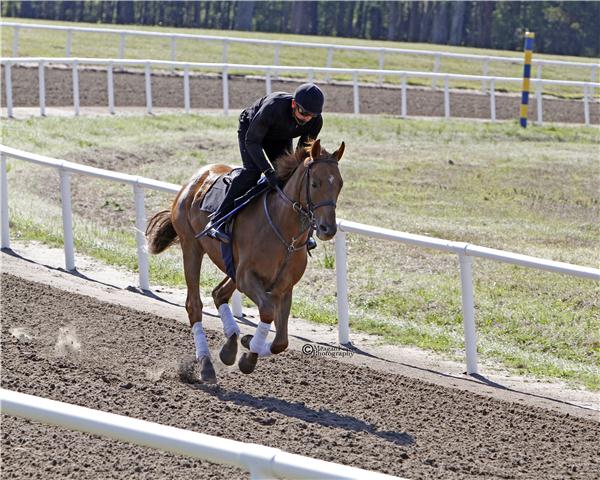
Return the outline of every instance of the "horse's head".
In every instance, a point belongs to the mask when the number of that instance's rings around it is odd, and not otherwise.
[[[339,162],[344,153],[345,145],[343,141],[337,150],[331,154],[321,148],[320,141],[316,140],[310,147],[309,156],[303,161],[306,168],[306,201],[308,209],[314,216],[314,221],[317,237],[322,240],[330,240],[337,232],[336,218],[336,205],[337,199],[343,185],[343,181],[339,169]]]

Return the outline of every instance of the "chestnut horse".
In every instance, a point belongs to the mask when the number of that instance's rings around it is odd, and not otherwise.
[[[240,341],[249,351],[240,357],[238,365],[242,372],[251,373],[255,368],[258,358],[283,352],[288,346],[288,319],[291,307],[293,286],[301,279],[307,264],[307,240],[314,230],[320,240],[330,240],[336,233],[336,202],[343,184],[338,163],[344,152],[344,142],[332,155],[320,147],[320,140],[315,140],[305,148],[281,157],[275,162],[278,175],[287,182],[282,189],[270,190],[262,194],[235,216],[232,240],[233,262],[236,271],[235,282],[227,275],[212,292],[215,305],[219,311],[227,339],[218,356],[225,365],[232,365],[236,360],[240,330],[227,303],[236,288],[251,299],[258,307],[260,319],[254,336],[247,335]],[[209,221],[208,214],[199,208],[204,196],[216,178],[231,171],[231,166],[212,164],[204,167],[180,190],[170,209],[158,212],[149,220],[146,236],[150,253],[158,254],[179,240],[183,254],[184,270],[187,287],[186,307],[196,347],[196,357],[200,364],[200,378],[206,383],[216,383],[216,375],[210,356],[202,324],[202,303],[199,292],[199,280],[202,259],[205,253],[221,271],[227,272],[219,242],[207,236],[196,238]],[[276,331],[272,344],[266,341],[273,321]]]

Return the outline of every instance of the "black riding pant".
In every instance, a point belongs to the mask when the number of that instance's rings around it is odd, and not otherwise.
[[[255,164],[252,158],[246,148],[245,141],[249,122],[247,121],[240,121],[238,129],[238,140],[243,166],[242,170],[232,181],[226,196],[223,201],[218,210],[214,215],[215,220],[233,210],[235,199],[241,197],[253,187],[259,180],[262,172]],[[274,166],[277,158],[292,149],[292,138],[287,140],[269,141],[265,141],[262,146],[267,157]]]

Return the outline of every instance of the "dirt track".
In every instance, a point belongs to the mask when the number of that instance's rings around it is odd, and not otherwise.
[[[373,85],[360,87],[360,113],[400,115],[401,91],[400,87],[382,88]],[[146,105],[144,74],[136,71],[114,72],[115,108]],[[223,108],[222,80],[218,76],[190,75],[191,109]],[[452,90],[450,96],[450,111],[452,117],[490,119],[490,97],[481,93]],[[39,105],[38,68],[12,67],[13,102],[15,107],[34,107]],[[72,79],[71,68],[45,68],[46,106],[73,106]],[[183,78],[179,75],[153,73],[152,80],[153,107],[183,108]],[[81,107],[108,105],[106,70],[90,69],[79,69]],[[410,87],[407,96],[407,115],[444,117],[444,91]],[[235,111],[240,110],[265,93],[265,79],[231,76],[229,83],[230,108]],[[547,122],[585,123],[583,102],[543,98],[543,119]],[[326,95],[326,112],[353,113],[353,85],[334,84],[321,84]],[[519,111],[520,96],[496,93],[496,114],[498,119],[516,119]],[[590,102],[590,120],[592,124],[600,124],[600,102]],[[298,82],[273,81],[272,90],[294,91]],[[535,97],[531,98],[529,112],[530,122],[537,118]],[[6,105],[4,88],[2,90],[1,105]]]
[[[2,278],[2,387],[241,441],[261,443],[296,453],[412,478],[598,478],[597,440],[600,436],[599,422],[530,406],[496,400],[484,396],[327,359],[306,357],[294,350],[260,362],[255,374],[246,377],[235,368],[221,368],[218,388],[180,380],[178,363],[193,351],[189,327],[174,320],[107,303],[3,273]],[[247,476],[237,470],[8,417],[2,417],[2,466],[5,478],[235,478]],[[222,342],[221,334],[208,330],[211,348]]]

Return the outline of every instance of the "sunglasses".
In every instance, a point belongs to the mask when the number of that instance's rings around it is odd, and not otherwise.
[[[300,115],[304,117],[309,117],[313,118],[317,116],[317,114],[315,114],[304,109],[300,104],[296,103],[297,110]]]

